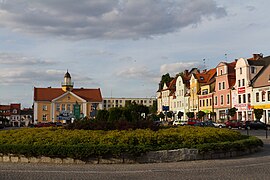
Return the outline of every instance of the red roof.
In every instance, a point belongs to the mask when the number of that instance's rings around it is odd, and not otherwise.
[[[56,98],[66,93],[65,91],[64,91],[60,88],[36,88],[35,86],[34,91],[34,101],[51,101]],[[82,89],[73,89],[71,92],[75,94],[85,100],[89,102],[101,102],[102,100],[102,98],[101,93],[99,88],[97,89],[86,89],[80,88]]]

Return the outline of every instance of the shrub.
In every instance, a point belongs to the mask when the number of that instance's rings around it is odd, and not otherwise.
[[[258,139],[254,137],[250,138],[242,135],[239,132],[226,129],[212,128],[188,127],[180,127],[174,128],[161,129],[157,131],[153,131],[149,129],[124,130],[122,131],[115,130],[111,131],[94,130],[72,130],[72,131],[60,128],[43,128],[23,129],[0,131],[0,152],[5,154],[9,153],[16,154],[22,154],[28,156],[38,156],[61,157],[68,157],[80,159],[85,159],[91,157],[104,156],[108,155],[119,156],[123,153],[127,153],[136,156],[144,152],[157,150],[185,148],[197,148],[202,152],[218,149],[223,149],[227,150],[233,148],[241,149],[249,146],[262,145],[262,142]]]

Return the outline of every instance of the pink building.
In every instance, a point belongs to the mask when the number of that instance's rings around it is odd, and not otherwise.
[[[235,67],[236,66],[236,62],[227,63],[225,62],[220,62],[216,68],[217,73],[216,77],[216,81],[214,99],[214,107],[216,114],[217,121],[218,120],[222,120],[220,121],[228,120],[228,114],[227,116],[228,109],[232,108],[232,99],[231,90],[235,83],[236,78]]]

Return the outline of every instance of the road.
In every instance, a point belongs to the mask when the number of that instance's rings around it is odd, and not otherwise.
[[[258,131],[253,130],[248,133],[258,136],[264,141],[265,145],[263,151],[250,155],[232,159],[212,160],[205,160],[185,162],[167,163],[145,164],[128,164],[106,165],[93,165],[89,164],[83,165],[67,165],[45,164],[34,164],[0,163],[0,179],[36,179],[40,180],[47,179],[101,179],[107,180],[120,179],[156,179],[154,180],[165,179],[205,179],[209,180],[213,179],[246,179],[270,179],[270,139],[265,139],[265,131]],[[247,132],[241,129],[241,131],[244,135]]]

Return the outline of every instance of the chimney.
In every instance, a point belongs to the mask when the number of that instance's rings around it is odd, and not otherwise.
[[[261,58],[263,58],[263,54],[261,53],[259,54],[253,54],[253,60],[257,60]]]

